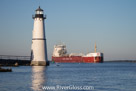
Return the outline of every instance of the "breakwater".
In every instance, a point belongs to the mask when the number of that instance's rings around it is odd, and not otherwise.
[[[0,66],[16,66],[20,65],[25,66],[29,66],[31,61],[30,62],[31,58],[30,56],[21,56],[7,55],[0,55]]]
[[[0,66],[30,66],[31,62],[31,56],[21,56],[7,55],[0,55]],[[49,61],[46,61],[46,66],[49,66]]]

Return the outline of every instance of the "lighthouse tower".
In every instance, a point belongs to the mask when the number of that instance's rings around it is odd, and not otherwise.
[[[34,11],[36,11],[35,14],[34,16],[33,14],[34,24],[32,35],[32,41],[31,56],[31,65],[34,66],[45,66],[46,64],[47,59],[48,61],[47,54],[47,48],[46,41],[45,32],[44,19],[46,19],[46,17],[43,12],[43,11],[40,7],[39,5],[39,8]]]

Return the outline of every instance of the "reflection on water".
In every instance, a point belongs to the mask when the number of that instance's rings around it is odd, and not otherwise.
[[[106,63],[98,64],[91,64],[83,63],[79,64],[75,63],[62,63],[57,66],[56,65],[51,63],[50,66],[46,67],[37,66],[28,66],[12,67],[13,72],[0,72],[0,91],[47,91],[72,91],[74,90],[64,90],[58,89],[52,90],[42,89],[42,86],[58,86],[56,85],[63,86],[68,86],[72,85],[77,86],[94,86],[94,90],[78,90],[80,91],[136,91],[136,63],[122,62],[104,62]],[[76,90],[73,91],[77,91],[77,90]]]
[[[45,82],[45,77],[44,73],[45,67],[43,66],[33,66],[32,69],[32,90],[37,91],[41,91],[42,89],[42,87]]]

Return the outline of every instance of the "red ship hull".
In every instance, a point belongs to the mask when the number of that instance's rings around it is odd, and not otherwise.
[[[102,63],[103,61],[103,57],[99,56],[101,57],[83,57],[83,62],[86,63]]]
[[[54,62],[61,63],[102,63],[103,61],[103,57],[100,56],[96,57],[89,57],[75,56],[69,56],[71,57],[67,56],[62,56],[64,57],[52,57],[52,61]]]

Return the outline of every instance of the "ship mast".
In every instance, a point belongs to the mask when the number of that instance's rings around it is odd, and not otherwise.
[[[95,45],[95,54],[97,50],[96,42]]]

